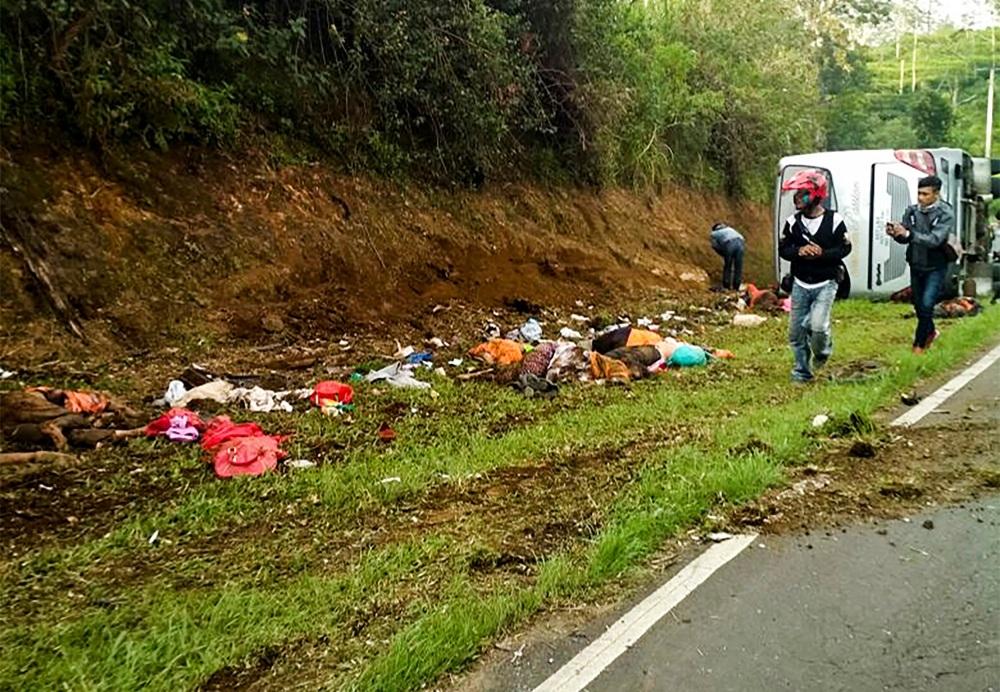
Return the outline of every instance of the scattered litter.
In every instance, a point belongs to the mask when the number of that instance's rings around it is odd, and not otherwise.
[[[210,400],[222,404],[228,403],[228,398],[236,386],[225,380],[214,380],[195,387],[189,390],[182,396],[178,399],[174,401],[173,406],[180,408],[186,408],[195,401]]]
[[[305,469],[312,468],[316,467],[316,463],[307,459],[293,459],[295,460],[286,461],[285,466],[295,469]]]
[[[820,474],[814,477],[804,479],[795,483],[788,489],[779,493],[778,498],[783,499],[798,496],[803,496],[810,492],[824,488],[833,481],[827,474]]]
[[[574,313],[570,315],[570,320],[583,323],[587,323],[591,320],[588,317]]]
[[[820,428],[824,425],[829,421],[829,416],[822,414],[817,414],[812,420],[812,426],[815,428]]]
[[[447,345],[443,340],[437,337],[433,337],[425,341],[425,344],[438,349],[443,348]]]
[[[640,327],[649,327],[653,324],[653,320],[649,318],[644,317],[637,320],[637,325]]]
[[[443,367],[439,367],[434,369],[434,374],[441,377],[447,377],[447,372]]]
[[[568,339],[575,340],[582,339],[582,334],[579,332],[568,327],[563,327],[560,331],[560,336],[564,339]]]
[[[395,341],[397,349],[393,357],[398,360],[402,360],[406,358],[415,352],[415,348],[411,346],[401,347],[398,341]]]
[[[352,405],[354,392],[353,387],[333,380],[325,380],[317,383],[309,395],[309,401],[314,405],[320,408],[323,413],[329,415],[338,415],[346,410]]]
[[[433,360],[433,354],[428,351],[423,351],[421,352],[414,352],[405,357],[404,362],[411,365],[430,364]]]
[[[384,478],[379,482],[383,484],[396,483],[401,482],[401,477],[397,476],[390,477]]]
[[[909,406],[913,406],[917,404],[921,401],[921,397],[915,392],[910,392],[901,394],[900,399],[903,404]]]
[[[154,403],[160,405],[172,407],[187,393],[187,389],[183,382],[179,380],[172,380],[168,385],[167,389],[162,398]]]
[[[388,423],[383,422],[380,426],[377,433],[379,440],[383,442],[391,442],[396,439],[397,435],[396,433]]]
[[[10,371],[0,368],[0,380],[12,378],[16,373],[15,371]]]
[[[734,326],[747,327],[757,327],[767,321],[767,317],[755,314],[738,313],[733,316],[732,323]]]
[[[369,382],[385,381],[389,384],[396,387],[405,388],[427,389],[431,387],[430,383],[419,380],[414,377],[412,373],[413,365],[405,365],[401,363],[394,363],[379,370],[369,373],[365,378]]]
[[[925,529],[930,530],[934,529],[934,523],[931,519],[927,519],[922,523],[922,527]]]
[[[533,318],[529,318],[518,330],[520,335],[525,341],[533,343],[541,340],[543,335],[543,331],[539,322]]]
[[[148,540],[148,545],[154,545],[159,538],[159,530],[155,530],[150,536]]]
[[[708,540],[716,543],[728,540],[734,537],[732,534],[725,532],[712,532],[707,535]]]
[[[337,344],[341,347],[345,347],[349,345],[349,341],[345,339],[341,339]]]
[[[464,361],[462,358],[457,358],[447,361],[447,364],[454,367],[458,367],[462,365]]]
[[[227,403],[239,403],[253,412],[272,412],[276,410],[291,412],[295,409],[286,399],[293,398],[300,400],[310,397],[313,390],[305,389],[278,391],[267,390],[257,386],[250,388],[235,388],[230,393]]]

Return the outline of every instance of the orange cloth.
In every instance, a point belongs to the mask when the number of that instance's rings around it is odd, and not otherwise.
[[[630,373],[627,365],[621,361],[611,358],[605,356],[595,352],[591,352],[590,357],[590,375],[596,379],[606,379],[627,381],[630,380]]]
[[[752,283],[747,285],[747,289],[749,296],[749,307],[751,311],[757,308],[770,311],[776,311],[781,308],[779,299],[774,292],[768,289],[759,289]]]
[[[473,358],[479,359],[489,365],[499,365],[503,366],[518,363],[524,358],[523,348],[520,343],[505,339],[490,339],[489,341],[478,345],[469,350],[468,355]]]
[[[72,413],[84,413],[97,415],[103,412],[110,403],[109,398],[100,392],[63,390],[41,386],[26,389],[25,391],[41,393],[48,401],[61,406]]]
[[[711,355],[716,358],[723,359],[730,359],[735,358],[735,354],[731,351],[726,349],[715,349],[711,351]]]
[[[626,347],[647,346],[655,345],[664,339],[663,336],[653,331],[633,328],[630,332],[626,343]]]

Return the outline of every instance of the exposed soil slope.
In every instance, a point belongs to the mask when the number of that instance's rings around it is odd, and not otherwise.
[[[126,165],[107,160],[102,163],[78,151],[58,154],[16,151],[3,159],[2,238],[0,245],[0,353],[10,366],[79,348],[67,325],[77,325],[92,349],[145,348],[193,336],[269,340],[416,323],[436,305],[454,301],[487,308],[517,298],[548,306],[570,306],[577,298],[612,307],[649,290],[665,289],[673,295],[704,288],[719,273],[721,262],[710,250],[706,235],[713,220],[724,219],[745,231],[749,241],[746,276],[768,280],[771,250],[767,207],[674,186],[658,196],[623,190],[547,188],[525,184],[494,184],[479,190],[430,188],[416,183],[405,185],[338,173],[319,165],[272,165],[264,155],[250,152],[239,158],[206,155],[199,151],[133,154]]]

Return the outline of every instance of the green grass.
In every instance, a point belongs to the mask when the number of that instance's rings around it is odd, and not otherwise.
[[[785,320],[771,320],[759,329],[710,331],[700,340],[736,351],[736,360],[622,388],[568,386],[555,401],[527,400],[497,386],[436,381],[437,400],[422,392],[381,392],[361,386],[354,423],[312,415],[263,418],[271,429],[294,430],[293,455],[322,455],[327,464],[313,471],[223,483],[208,479],[192,482],[191,467],[202,463],[193,452],[143,441],[129,448],[147,467],[160,455],[162,483],[191,483],[187,491],[132,513],[106,534],[71,545],[50,546],[2,564],[3,588],[0,687],[89,689],[190,688],[206,680],[214,671],[252,661],[261,651],[323,637],[342,665],[316,671],[313,685],[362,689],[413,689],[467,663],[494,637],[568,597],[584,597],[633,572],[670,537],[700,522],[711,508],[746,501],[782,479],[784,467],[805,463],[823,440],[811,431],[812,416],[826,412],[837,423],[854,413],[866,419],[918,379],[951,367],[1000,334],[1000,311],[992,307],[978,317],[946,323],[944,336],[924,358],[908,354],[913,321],[899,319],[907,307],[852,301],[835,306],[833,367],[855,359],[877,359],[884,368],[865,382],[794,387],[787,381],[791,358],[785,342]],[[484,540],[445,538],[428,529],[418,537],[373,544],[362,552],[336,553],[327,547],[356,532],[364,518],[391,517],[440,488],[471,487],[477,477],[509,466],[545,464],[595,452],[608,466],[625,468],[625,480],[599,509],[600,533],[549,555],[526,575],[478,573],[468,566]],[[397,400],[420,410],[397,421],[398,445],[378,446],[370,439],[385,406]],[[143,562],[153,529],[169,540],[155,569],[139,580],[116,580],[120,567]],[[370,613],[372,646],[350,644],[358,612]],[[767,451],[741,452],[754,439]],[[105,484],[111,490],[127,481],[113,475]],[[264,528],[260,531],[239,531],[247,522]],[[398,475],[400,483],[379,482]]]

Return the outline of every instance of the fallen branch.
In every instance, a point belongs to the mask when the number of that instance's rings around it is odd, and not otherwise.
[[[65,464],[75,464],[79,460],[75,456],[58,452],[44,451],[36,451],[34,452],[20,452],[0,453],[0,465],[17,464],[36,462],[41,462]]]

